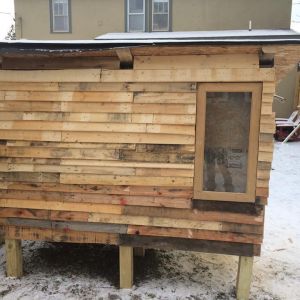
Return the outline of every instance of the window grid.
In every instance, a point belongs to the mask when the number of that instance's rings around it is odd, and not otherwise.
[[[132,0],[128,0],[127,3],[127,31],[130,32],[145,32],[145,0],[140,0],[143,1],[143,11],[141,12],[130,12],[130,5]],[[141,30],[132,30],[131,27],[130,16],[143,16],[143,26]]]

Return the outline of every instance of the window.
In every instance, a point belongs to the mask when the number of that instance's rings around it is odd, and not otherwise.
[[[126,19],[126,32],[140,32],[151,31],[155,32],[170,31],[171,25],[170,26],[171,20],[171,12],[172,0],[125,0],[127,18]]]
[[[195,168],[194,199],[210,200],[252,202],[255,202],[255,189],[257,157],[259,122],[261,94],[261,84],[251,83],[214,84],[208,83],[199,85],[197,104],[196,155]]]
[[[66,32],[70,32],[70,27],[69,6],[69,0],[52,0],[51,2],[52,22],[52,32],[62,32],[60,33]]]
[[[127,31],[130,32],[144,32],[145,30],[145,0],[128,0],[127,3],[127,12],[128,10],[127,19]]]
[[[169,31],[169,0],[153,0],[152,3],[152,31]]]

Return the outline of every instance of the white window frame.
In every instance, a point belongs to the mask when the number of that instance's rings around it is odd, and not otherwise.
[[[127,0],[127,32],[145,32],[146,30],[146,2],[147,1],[143,0],[143,13],[130,13],[130,9],[129,11],[130,5],[130,0]],[[143,25],[143,30],[141,31],[134,31],[130,30],[130,15],[142,15],[144,16]]]
[[[168,18],[168,26],[167,30],[155,30],[153,26],[154,26],[154,15],[166,15],[166,13],[154,13],[154,5],[155,1],[153,0],[152,1],[152,32],[166,32],[170,31],[170,0],[167,0],[168,6],[168,14],[167,12]]]
[[[71,0],[51,0],[52,24],[52,32],[55,33],[70,33],[70,3],[69,1]],[[67,29],[65,30],[55,30],[55,17],[67,17],[68,20],[67,25]],[[66,2],[67,6],[67,14],[65,15],[56,15],[55,12],[55,6],[56,2],[62,3]]]

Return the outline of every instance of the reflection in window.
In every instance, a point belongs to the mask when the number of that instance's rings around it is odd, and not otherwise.
[[[52,31],[55,32],[70,32],[69,19],[69,1],[67,0],[52,0],[52,23],[53,21],[52,27]]]
[[[204,157],[205,157],[203,185],[205,191],[245,193],[247,185],[247,170],[251,107],[251,103],[252,93],[234,92],[207,92],[206,110],[205,141]]]
[[[169,29],[169,0],[153,0],[152,3],[152,31],[168,31]]]
[[[128,25],[128,29],[127,27],[128,32],[141,32],[145,31],[145,0],[128,0],[128,15],[128,19],[127,21]]]

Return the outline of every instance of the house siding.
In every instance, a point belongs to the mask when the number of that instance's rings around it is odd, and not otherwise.
[[[172,0],[172,14],[171,19],[173,31],[247,29],[250,19],[252,22],[253,29],[278,29],[283,28],[287,29],[290,27],[291,9],[291,0],[229,0],[225,1],[215,0]],[[50,21],[49,0],[15,0],[17,38],[36,39],[91,39],[98,35],[110,32],[125,32],[125,0],[71,0],[72,7],[71,11],[72,27],[72,33],[51,33]]]

